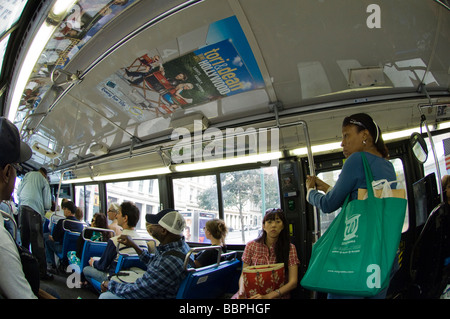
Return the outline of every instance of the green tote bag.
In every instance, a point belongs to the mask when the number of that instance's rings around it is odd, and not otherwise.
[[[406,211],[407,199],[394,197],[382,198],[375,197],[372,186],[373,177],[365,155],[361,153],[366,177],[368,196],[366,200],[354,200],[349,202],[349,195],[346,199],[339,214],[333,221],[327,230],[313,246],[311,259],[307,270],[301,282],[302,286],[310,290],[338,294],[358,296],[374,296],[388,286],[392,266],[399,245],[403,223]]]

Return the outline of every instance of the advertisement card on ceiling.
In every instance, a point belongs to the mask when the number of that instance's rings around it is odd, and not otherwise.
[[[137,57],[98,85],[99,91],[115,105],[139,122],[160,117],[166,117],[178,109],[211,102],[229,96],[264,87],[263,80],[251,50],[236,18],[231,17],[210,25],[206,39],[207,44],[191,52],[168,61],[163,60],[157,49],[150,51],[146,54]]]

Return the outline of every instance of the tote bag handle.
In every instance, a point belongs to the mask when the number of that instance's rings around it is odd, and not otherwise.
[[[372,188],[373,177],[370,166],[364,153],[365,152],[360,152],[363,163],[365,174],[367,188],[368,194],[368,198],[372,198],[376,197],[374,195],[373,186]]]

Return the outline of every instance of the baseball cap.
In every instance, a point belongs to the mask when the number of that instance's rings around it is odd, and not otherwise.
[[[25,162],[31,158],[32,154],[31,148],[25,143],[20,140],[20,135],[18,130],[16,126],[10,121],[4,117],[0,117],[0,165],[3,166],[7,164],[17,163],[21,163]]]
[[[161,211],[157,214],[146,214],[146,221],[151,224],[158,224],[170,232],[176,235],[180,235],[182,234],[186,224],[184,219],[182,215],[177,211],[173,209],[169,208],[170,209],[165,209]]]

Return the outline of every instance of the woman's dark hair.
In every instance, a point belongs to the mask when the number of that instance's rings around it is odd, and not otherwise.
[[[342,127],[350,125],[356,125],[358,132],[360,132],[367,129],[372,138],[374,144],[377,149],[382,155],[382,157],[388,159],[389,157],[389,153],[387,148],[382,137],[381,131],[379,127],[376,123],[368,114],[364,113],[358,113],[347,117],[343,119]]]
[[[271,220],[275,220],[277,215],[283,223],[284,227],[280,233],[277,241],[275,245],[275,249],[276,259],[277,263],[284,263],[286,272],[287,271],[289,262],[290,240],[288,225],[285,215],[282,209],[273,208],[266,210],[265,215],[263,221],[263,226],[266,221]],[[260,236],[255,241],[264,244],[267,237],[267,233],[263,230]]]
[[[108,229],[108,224],[106,215],[101,213],[95,213],[93,216],[94,219],[95,217],[95,227],[97,228],[101,228]],[[103,241],[107,241],[111,236],[111,232],[105,232],[102,232],[102,239]]]

